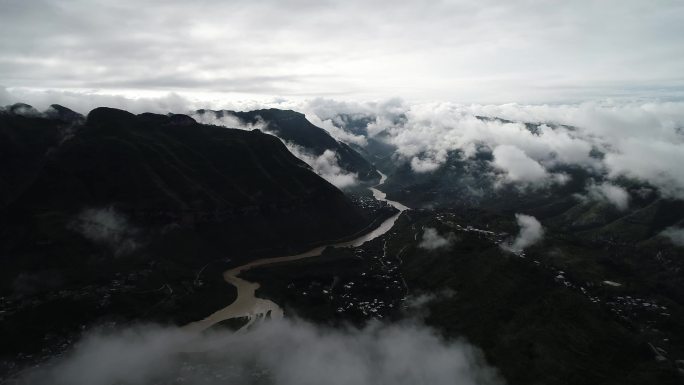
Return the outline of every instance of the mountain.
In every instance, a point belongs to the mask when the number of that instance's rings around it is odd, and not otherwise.
[[[4,192],[5,217],[31,218],[31,223],[39,227],[48,212],[53,224],[65,224],[82,210],[90,208],[114,207],[118,212],[143,226],[158,226],[174,223],[182,227],[210,227],[209,233],[223,233],[217,240],[221,244],[233,244],[232,250],[251,250],[267,244],[274,248],[290,248],[352,234],[369,224],[369,219],[340,191],[313,173],[307,165],[292,155],[277,138],[257,131],[250,132],[202,125],[185,115],[134,114],[109,108],[97,108],[89,114],[86,121],[65,140],[66,123],[57,119],[6,114],[1,117],[3,152],[6,162],[3,168]]]
[[[299,316],[318,322],[356,323],[362,325],[370,318],[381,318],[385,323],[397,318],[418,318],[452,340],[466,339],[482,350],[487,362],[495,366],[508,384],[542,383],[547,384],[677,384],[681,382],[673,368],[674,362],[682,357],[682,306],[678,303],[683,286],[678,271],[666,272],[637,248],[608,249],[548,228],[547,239],[519,255],[503,251],[499,244],[515,227],[505,214],[480,209],[421,209],[409,211],[402,215],[387,236],[368,243],[357,249],[331,249],[319,257],[250,270],[246,275],[252,281],[260,282],[265,296],[296,311]],[[443,237],[444,245],[430,249],[423,244],[427,229]],[[676,252],[663,251],[663,257],[671,260],[671,268],[681,268]],[[652,345],[665,350],[665,356],[654,356]],[[606,284],[604,280],[616,280],[621,286]]]
[[[11,201],[36,178],[46,159],[47,153],[57,146],[64,138],[68,137],[73,129],[74,123],[84,121],[84,116],[58,105],[52,105],[45,114],[42,114],[29,105],[18,103],[0,110],[0,164],[0,209]]]
[[[408,161],[394,163],[394,168],[383,188],[391,199],[395,199],[415,208],[477,208],[495,212],[511,213],[524,212],[544,221],[546,225],[568,233],[580,232],[586,236],[634,241],[642,241],[654,236],[671,226],[677,225],[684,221],[684,201],[661,196],[654,187],[644,182],[623,178],[611,182],[623,189],[629,197],[628,207],[621,209],[604,199],[588,198],[587,187],[605,182],[604,176],[581,167],[568,165],[557,165],[549,169],[550,172],[564,175],[568,178],[562,183],[549,183],[545,185],[522,187],[518,185],[503,183],[497,176],[497,171],[490,163],[492,159],[490,152],[482,149],[475,157],[466,159],[458,150],[450,152],[441,166],[434,171],[421,173],[415,172]]]
[[[548,173],[565,177],[534,185],[508,184],[493,163],[493,153],[483,145],[472,158],[452,150],[432,172],[416,172],[381,133],[350,153],[324,131],[307,122],[303,115],[279,109],[242,112],[201,110],[197,112],[252,131],[198,123],[188,115],[135,114],[101,107],[84,117],[59,105],[42,112],[21,103],[0,111],[0,336],[0,376],[59,354],[85,329],[125,325],[134,320],[181,324],[202,318],[234,301],[237,292],[222,279],[221,271],[256,258],[293,253],[331,239],[350,237],[396,212],[350,188],[344,194],[313,172],[312,168],[288,151],[292,143],[315,155],[334,150],[341,166],[343,157],[365,157],[390,176],[380,188],[391,198],[410,206],[385,234],[354,248],[328,248],[318,257],[259,266],[243,272],[240,277],[259,284],[258,297],[273,300],[290,314],[321,324],[362,326],[370,320],[418,319],[449,339],[466,339],[477,346],[488,363],[495,366],[507,383],[592,384],[681,383],[677,373],[684,355],[684,288],[682,248],[663,235],[667,228],[684,228],[684,201],[660,194],[653,185],[628,178],[607,179],[595,170],[562,164],[549,166]],[[605,183],[624,194],[622,203],[600,193]],[[511,250],[514,239],[529,239],[523,249]],[[364,121],[352,121],[355,134],[364,134]],[[534,136],[541,128],[540,123],[524,124]],[[232,327],[245,320],[232,320],[215,327]]]
[[[247,131],[200,124],[186,115],[135,114],[111,108],[95,108],[85,118],[66,108],[53,106],[42,114],[22,105],[21,111],[5,109],[0,115],[0,295],[3,299],[0,329],[4,340],[0,356],[16,358],[19,351],[32,355],[46,346],[58,346],[77,333],[78,325],[135,319],[182,323],[202,318],[233,300],[235,291],[221,279],[223,269],[254,258],[301,251],[330,240],[350,238],[395,212],[384,205],[360,205],[313,172],[309,166],[290,153],[281,140],[258,130]],[[58,336],[46,343],[46,336]]]
[[[77,124],[81,124],[85,122],[85,117],[81,114],[74,111],[66,107],[56,104],[52,104],[44,113],[45,117],[58,120],[69,123]]]
[[[374,183],[380,179],[380,175],[372,164],[347,144],[337,141],[325,130],[314,125],[306,119],[305,115],[291,110],[269,109],[264,109],[245,112],[227,111],[198,110],[197,113],[201,115],[209,113],[218,118],[228,116],[237,117],[243,124],[256,125],[262,122],[267,124],[267,131],[274,134],[286,142],[294,144],[303,148],[308,152],[316,156],[320,156],[327,150],[333,151],[337,156],[339,165],[346,171],[357,174],[360,181]]]
[[[670,288],[681,292],[681,280],[676,273],[668,273],[650,257],[638,261],[635,255],[643,252],[635,247],[611,248],[589,243],[587,239],[549,229],[543,242],[530,248],[521,256],[505,252],[499,246],[507,216],[489,211],[473,210],[427,210],[415,213],[397,225],[396,234],[388,243],[388,253],[401,253],[403,277],[414,292],[445,293],[430,303],[426,322],[448,336],[465,338],[484,350],[488,362],[496,366],[509,384],[543,383],[548,384],[641,384],[646,383],[675,384],[681,381],[672,368],[674,362],[682,357],[681,331],[682,307]],[[452,239],[450,246],[428,251],[411,241],[426,227]],[[665,349],[665,356],[654,354],[655,347]],[[659,282],[649,281],[657,276]]]

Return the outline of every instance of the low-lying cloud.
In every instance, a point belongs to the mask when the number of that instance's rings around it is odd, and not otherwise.
[[[491,167],[502,174],[499,182],[538,186],[569,182],[570,176],[558,171],[561,166],[580,167],[590,172],[598,181],[613,184],[615,179],[628,177],[653,185],[666,197],[684,199],[684,169],[679,166],[684,160],[684,102],[591,102],[568,105],[465,105],[445,102],[423,103],[409,103],[394,99],[392,103],[343,103],[328,101],[328,109],[324,100],[317,99],[312,110],[335,121],[333,111],[372,119],[365,128],[369,137],[381,134],[378,138],[396,147],[395,154],[399,159],[405,159],[416,173],[434,172],[446,163],[449,153],[457,151],[464,160],[471,160],[484,150],[492,154]],[[624,200],[614,192],[606,191],[606,198],[617,207],[624,207]],[[344,119],[337,119],[340,125],[344,124]]]
[[[189,115],[199,123],[204,124],[220,126],[250,131],[256,129],[275,135],[274,133],[268,130],[268,123],[258,116],[256,122],[246,122],[236,116],[229,113],[224,113],[221,117],[212,112],[206,112],[202,113],[196,112]]]
[[[306,118],[313,124],[324,129],[337,140],[350,144],[355,144],[360,146],[364,146],[367,144],[367,140],[365,136],[352,133],[344,129],[344,122],[330,118],[331,119],[323,119],[309,110],[307,114],[305,111]]]
[[[520,228],[519,232],[515,239],[511,242],[502,244],[501,247],[507,251],[516,252],[520,252],[543,239],[544,234],[544,230],[540,222],[535,217],[522,214],[515,214],[515,216],[517,223]]]
[[[457,293],[452,289],[447,288],[437,292],[423,292],[413,295],[408,296],[404,302],[404,307],[409,311],[416,311],[420,313],[425,311],[430,304],[441,301],[447,300],[456,296]]]
[[[441,249],[446,249],[450,247],[453,243],[455,239],[454,234],[451,233],[446,236],[441,236],[435,228],[426,227],[423,232],[421,241],[418,246],[423,249],[431,251]]]
[[[495,148],[493,152],[494,159],[492,163],[495,167],[504,172],[503,178],[500,182],[507,182],[514,183],[520,186],[541,186],[553,183],[564,184],[569,178],[566,174],[557,173],[553,174],[548,172],[540,163],[528,156],[525,152],[514,146],[508,145],[500,145]]]
[[[416,173],[434,172],[444,165],[454,151],[467,162],[484,152],[493,156],[489,161],[492,171],[500,174],[499,182],[543,187],[568,181],[570,177],[557,169],[564,166],[579,167],[590,172],[598,185],[604,182],[615,184],[616,179],[626,177],[650,184],[664,197],[684,199],[684,168],[680,167],[684,160],[684,102],[633,102],[599,101],[561,105],[469,105],[446,102],[410,103],[395,98],[382,101],[356,102],[317,98],[304,100],[290,99],[272,99],[233,101],[202,100],[175,94],[169,94],[154,98],[131,99],[122,96],[62,91],[13,90],[0,92],[4,105],[21,100],[42,109],[51,103],[63,104],[85,114],[93,107],[103,105],[129,109],[133,111],[174,112],[186,113],[201,108],[240,110],[251,110],[259,108],[277,108],[290,109],[304,113],[309,120],[327,130],[338,140],[363,147],[371,138],[393,145],[395,159],[406,161]]]
[[[292,154],[309,165],[317,174],[332,184],[339,188],[343,188],[352,186],[358,183],[358,175],[350,172],[342,168],[338,163],[338,158],[336,153],[331,150],[325,150],[322,154],[317,156],[312,154],[302,147],[285,141],[285,144]]]
[[[673,226],[666,228],[662,233],[661,231],[661,235],[666,237],[674,244],[678,246],[684,247],[684,227]]]
[[[135,113],[153,112],[157,113],[178,112],[185,113],[194,109],[207,108],[207,102],[198,102],[197,107],[192,99],[173,92],[151,96],[129,97],[119,94],[109,94],[97,92],[56,90],[43,90],[16,88],[9,91],[0,86],[0,105],[8,105],[19,102],[26,102],[42,112],[52,104],[59,104],[85,115],[94,108],[101,107],[107,107],[123,109]]]
[[[440,162],[435,159],[430,157],[422,158],[416,156],[411,159],[410,165],[412,170],[417,173],[424,173],[431,172],[437,170],[441,166]]]
[[[117,255],[121,255],[129,253],[135,250],[139,245],[136,239],[137,238],[138,230],[128,222],[127,218],[112,207],[104,208],[91,208],[82,210],[72,224],[72,228],[91,241],[104,245],[111,249]]]
[[[582,198],[589,199],[595,201],[602,201],[611,204],[621,211],[626,210],[629,206],[630,195],[624,188],[608,182],[605,182],[600,184],[592,184],[587,187],[587,196]]]
[[[515,182],[536,182],[546,180],[548,175],[545,169],[536,161],[532,159],[517,147],[509,145],[500,145],[495,148],[493,152],[494,159],[493,164],[506,173],[506,179]]]
[[[339,164],[339,160],[336,152],[328,149],[319,155],[313,154],[303,147],[287,141],[280,138],[292,154],[309,165],[316,173],[338,188],[343,188],[352,186],[358,183],[358,175],[350,172],[342,168]],[[206,112],[204,113],[195,113],[191,115],[195,120],[201,123],[240,129],[245,130],[250,130],[257,129],[274,136],[278,137],[277,133],[269,130],[268,123],[259,117],[255,123],[245,122],[237,116],[228,113],[218,116],[212,112]]]
[[[462,341],[446,341],[433,330],[417,321],[389,325],[373,322],[361,329],[351,328],[334,329],[296,320],[283,319],[260,323],[242,334],[229,331],[211,331],[204,334],[194,334],[183,329],[154,326],[136,327],[114,332],[91,333],[65,355],[25,375],[23,379],[26,383],[58,385],[106,385],[116,383],[136,385],[151,384],[175,384],[186,383],[200,385],[234,383],[240,384],[269,383],[280,385],[329,384],[333,385],[420,384],[443,385],[450,384],[477,385],[502,384],[496,370],[484,363],[482,354],[474,347]]]

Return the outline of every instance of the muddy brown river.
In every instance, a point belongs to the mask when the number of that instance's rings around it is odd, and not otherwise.
[[[256,297],[255,292],[261,284],[255,282],[251,282],[239,277],[240,273],[255,267],[319,256],[329,247],[340,248],[357,247],[384,234],[391,229],[401,213],[409,208],[400,203],[386,199],[386,194],[372,186],[371,190],[375,198],[386,202],[399,210],[399,212],[386,220],[373,230],[352,240],[343,242],[333,243],[317,247],[300,254],[260,259],[228,270],[223,273],[224,280],[237,288],[237,297],[234,302],[203,319],[186,325],[186,329],[194,331],[202,331],[222,321],[237,318],[247,318],[249,322],[238,331],[245,330],[256,321],[265,318],[283,318],[283,309],[274,302],[270,300]],[[382,174],[381,181],[376,187],[384,183],[386,176]]]

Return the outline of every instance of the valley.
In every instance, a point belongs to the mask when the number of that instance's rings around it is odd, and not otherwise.
[[[569,176],[570,181],[531,189],[498,182],[493,155],[484,147],[471,159],[458,150],[448,153],[440,167],[429,173],[415,172],[412,161],[398,157],[392,143],[370,144],[357,152],[293,111],[267,110],[244,112],[199,110],[201,124],[188,115],[133,114],[103,107],[83,116],[60,106],[27,117],[10,111],[29,109],[22,105],[0,115],[7,161],[22,153],[22,163],[7,162],[1,177],[16,181],[2,191],[2,260],[4,277],[0,302],[0,329],[5,337],[0,368],[5,378],[16,379],[66,354],[95,329],[110,333],[149,322],[201,336],[227,332],[246,337],[280,322],[303,322],[339,330],[412,323],[436,332],[448,343],[465,340],[511,384],[527,384],[543,377],[548,384],[603,384],[679,383],[684,361],[684,318],[681,249],[661,234],[684,220],[683,201],[656,193],[656,187],[645,182],[623,179],[617,188],[584,168],[558,165],[551,171]],[[597,195],[606,184],[630,197],[626,210]],[[195,363],[204,353],[183,354],[181,366],[223,373],[221,365],[208,367]],[[356,178],[355,184],[339,190],[329,172]],[[289,152],[299,146],[308,163]],[[540,133],[539,125],[525,125],[525,131]],[[325,151],[353,153],[328,158]],[[500,125],[513,122],[476,119]],[[226,128],[227,122],[237,122],[239,129]]]
[[[261,1],[0,0],[0,385],[684,385],[684,76],[684,1],[571,1],[546,0],[334,1],[265,0]]]
[[[237,277],[242,273],[254,268],[265,267],[274,264],[292,262],[307,258],[318,257],[329,248],[356,248],[381,236],[391,229],[403,211],[409,208],[397,202],[386,200],[384,194],[376,187],[370,188],[375,198],[382,202],[386,202],[399,211],[376,227],[362,231],[360,236],[352,240],[325,244],[299,254],[288,256],[259,259],[244,265],[227,270],[223,274],[225,281],[236,288],[237,292],[235,302],[203,319],[184,326],[191,330],[201,331],[221,322],[236,318],[247,318],[248,322],[241,328],[248,328],[255,320],[269,318],[283,318],[283,311],[278,305],[271,301],[256,297],[255,293],[261,284],[254,282],[250,282]],[[369,313],[377,313],[377,307],[383,304],[375,301],[369,311],[363,310],[365,316]],[[351,289],[355,282],[349,282],[343,286],[347,289]],[[380,186],[387,177],[381,174]],[[323,290],[322,294],[328,294],[328,290]],[[339,308],[338,312],[344,311],[343,307]],[[332,284],[330,288],[331,291],[336,285]],[[303,291],[302,295],[306,296],[307,292]],[[344,296],[341,298],[346,298],[350,295]],[[395,279],[394,283],[398,283]]]

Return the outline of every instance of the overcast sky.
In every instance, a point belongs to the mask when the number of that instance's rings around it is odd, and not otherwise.
[[[251,96],[313,97],[317,96],[362,100],[397,96],[416,101],[435,100],[488,103],[517,102],[569,102],[601,98],[640,98],[681,99],[684,94],[684,1],[657,0],[495,1],[296,0],[172,1],[116,0],[0,0],[0,86],[79,90],[144,95],[174,91],[184,95],[222,94],[235,98]]]

